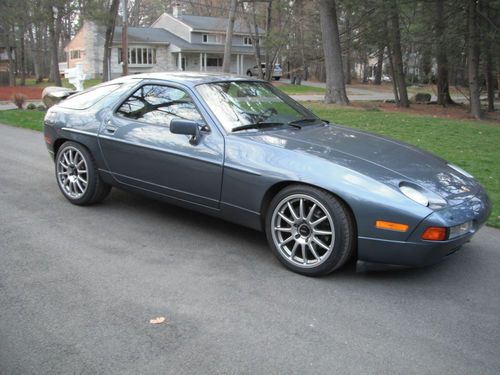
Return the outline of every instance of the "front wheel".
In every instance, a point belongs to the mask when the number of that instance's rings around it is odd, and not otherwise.
[[[310,276],[318,276],[327,274],[342,266],[354,255],[355,243],[355,228],[352,217],[344,203],[330,193],[313,187],[302,185],[293,185],[284,189],[275,196],[270,205],[266,218],[266,234],[270,246],[280,261],[288,268],[297,273]]]
[[[63,144],[57,152],[55,169],[57,182],[60,189],[64,196],[72,203],[78,205],[89,205],[101,201],[109,194],[110,186],[103,183],[98,174],[95,161],[89,151],[83,145],[69,141]]]

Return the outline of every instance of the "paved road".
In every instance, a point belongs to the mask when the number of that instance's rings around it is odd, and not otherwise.
[[[262,234],[168,205],[115,190],[103,204],[85,208],[72,206],[59,193],[54,180],[52,166],[40,133],[0,125],[0,374],[248,374],[330,374],[334,373],[467,374],[500,374],[500,231],[485,227],[471,243],[444,263],[426,269],[356,273],[352,266],[325,278],[316,279],[299,276],[284,269],[268,250]],[[151,325],[149,319],[165,315],[169,324]]]
[[[394,100],[394,95],[392,91],[378,91],[376,86],[367,86],[367,88],[353,87],[347,84],[347,94],[351,102],[352,101],[377,101]],[[291,95],[295,100],[304,101],[324,101],[324,95],[310,94],[298,94],[296,95]],[[324,88],[326,84],[323,82],[303,81],[302,84],[306,86],[310,86]],[[462,95],[455,95],[451,98],[458,103],[464,103],[467,99]],[[432,94],[431,101],[437,101],[437,96]],[[279,82],[290,83],[290,79],[284,79]]]

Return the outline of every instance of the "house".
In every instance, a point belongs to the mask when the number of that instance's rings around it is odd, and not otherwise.
[[[228,19],[223,18],[188,15],[182,14],[178,7],[174,7],[173,14],[164,13],[149,27],[128,27],[128,64],[129,74],[177,70],[214,72],[221,71],[224,52],[225,37]],[[81,63],[85,74],[90,78],[99,78],[102,74],[104,40],[105,28],[87,20],[81,29],[66,46],[68,68],[73,68],[77,63]],[[254,51],[247,27],[241,21],[236,21],[234,28],[230,71],[243,76],[249,68],[255,65]],[[110,67],[112,76],[116,77],[122,75],[122,67],[121,63],[122,55],[122,28],[116,26],[112,45]]]

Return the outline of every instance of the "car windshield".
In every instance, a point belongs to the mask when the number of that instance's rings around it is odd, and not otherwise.
[[[269,84],[264,82],[232,81],[201,84],[196,88],[219,121],[228,132],[243,130],[257,131],[261,129],[283,126],[301,127],[302,121],[306,125],[321,121],[315,115]]]

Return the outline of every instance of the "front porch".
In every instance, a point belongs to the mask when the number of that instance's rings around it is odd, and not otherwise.
[[[176,52],[175,55],[177,69],[185,71],[214,72],[222,72],[223,57],[223,53],[191,52]],[[230,72],[239,75],[245,75],[248,69],[255,65],[255,60],[252,54],[232,54],[231,59]]]

